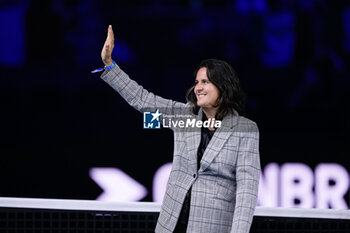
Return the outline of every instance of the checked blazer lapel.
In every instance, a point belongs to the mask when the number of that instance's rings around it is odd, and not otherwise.
[[[190,161],[190,165],[192,169],[192,171],[190,172],[196,173],[197,169],[197,151],[200,143],[201,137],[201,129],[199,128],[193,127],[195,128],[187,128],[188,132],[186,136],[188,140],[187,139],[188,143],[187,148],[189,156]],[[202,120],[202,109],[200,109],[196,117],[196,121]]]
[[[221,127],[217,129],[209,143],[204,153],[202,158],[200,167],[200,171],[204,171],[210,164],[219,153],[226,142],[232,133],[233,131],[232,132],[233,127],[237,124],[237,119],[238,112],[234,111],[235,115],[232,114],[226,115],[222,121]]]

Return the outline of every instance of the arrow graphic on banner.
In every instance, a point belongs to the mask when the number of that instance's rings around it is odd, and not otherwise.
[[[112,168],[91,168],[89,172],[91,179],[95,181],[96,185],[97,183],[103,191],[97,198],[96,200],[105,201],[138,201],[144,198],[147,194],[147,189],[142,185],[121,170],[120,169],[111,167]]]

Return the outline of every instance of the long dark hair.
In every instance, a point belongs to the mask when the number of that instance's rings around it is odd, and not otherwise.
[[[221,119],[230,113],[234,113],[233,109],[237,111],[239,115],[245,115],[245,106],[246,96],[241,87],[236,71],[226,62],[221,60],[213,59],[209,59],[202,61],[193,74],[196,76],[199,69],[205,67],[207,70],[207,75],[209,80],[216,86],[219,91],[219,96],[217,102],[215,106],[219,107],[216,115],[216,119]],[[195,84],[187,91],[186,98],[188,102],[193,104],[193,113],[197,115],[200,107],[197,104],[197,99],[194,90]]]

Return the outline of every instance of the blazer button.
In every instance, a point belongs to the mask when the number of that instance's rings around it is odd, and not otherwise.
[[[196,178],[196,174],[193,174],[193,178]]]

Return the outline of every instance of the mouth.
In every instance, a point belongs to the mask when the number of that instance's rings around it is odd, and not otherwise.
[[[205,94],[197,94],[197,96],[196,94],[197,98],[201,98],[207,95]]]

